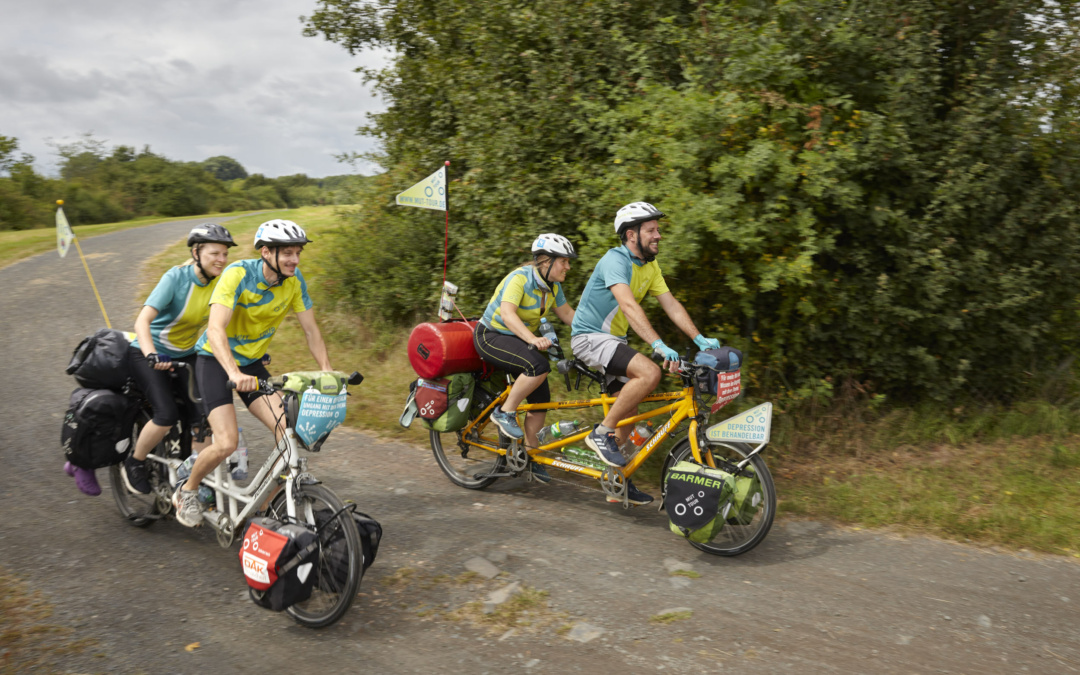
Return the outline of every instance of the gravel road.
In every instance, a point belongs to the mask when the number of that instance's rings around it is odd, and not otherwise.
[[[379,558],[363,582],[360,596],[342,622],[315,632],[248,602],[235,547],[223,551],[208,531],[189,531],[170,520],[137,530],[118,517],[104,472],[102,497],[86,497],[63,472],[59,440],[61,417],[74,382],[62,372],[76,343],[104,323],[77,258],[46,253],[0,269],[3,361],[0,398],[0,549],[6,566],[57,607],[51,621],[92,642],[86,650],[53,657],[61,671],[126,673],[292,672],[513,672],[992,673],[1080,672],[1080,566],[1068,558],[1001,552],[924,538],[839,529],[814,522],[780,519],[763,545],[738,559],[721,559],[699,553],[666,531],[664,516],[652,508],[626,511],[605,503],[600,494],[569,486],[503,481],[480,493],[454,487],[440,473],[419,431],[410,445],[341,429],[310,462],[311,471],[380,520],[387,532]],[[82,243],[115,327],[129,328],[137,310],[135,283],[144,260],[186,234],[191,221],[162,224],[96,237]],[[513,629],[475,625],[462,607],[513,581],[549,594]],[[493,580],[461,575],[484,557],[502,573]],[[249,416],[241,420],[251,446],[262,447],[266,437]],[[664,624],[649,620],[669,608],[690,610],[689,618]]]

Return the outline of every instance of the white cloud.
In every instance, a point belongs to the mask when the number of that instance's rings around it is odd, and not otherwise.
[[[373,139],[356,136],[355,129],[365,123],[367,113],[384,109],[354,68],[384,63],[386,54],[373,52],[351,58],[343,48],[318,38],[303,38],[299,17],[315,10],[314,0],[175,0],[166,4],[136,0],[39,0],[7,7],[0,29],[0,134],[19,138],[21,149],[37,156],[39,169],[52,170],[55,158],[45,139],[71,139],[88,130],[113,145],[151,146],[154,151],[176,160],[198,161],[217,154],[231,155],[251,171],[273,176],[301,172],[317,177],[349,171],[333,159],[336,153],[375,150]]]

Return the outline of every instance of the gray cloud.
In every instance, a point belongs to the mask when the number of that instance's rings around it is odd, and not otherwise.
[[[376,150],[373,139],[355,136],[356,128],[365,123],[366,113],[384,109],[353,68],[381,64],[387,56],[377,52],[351,58],[342,48],[319,39],[302,37],[299,16],[314,11],[314,0],[180,0],[168,3],[148,3],[142,0],[79,1],[41,0],[8,8],[0,32],[0,134],[18,137],[21,149],[36,155],[40,169],[51,170],[54,156],[45,139],[71,139],[88,130],[111,144],[146,145],[173,159],[195,161],[218,154],[233,156],[250,171],[274,175],[302,172],[318,177],[348,171],[333,159],[335,153]]]

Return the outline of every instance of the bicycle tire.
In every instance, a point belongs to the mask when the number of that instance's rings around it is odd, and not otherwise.
[[[146,463],[152,492],[146,495],[128,490],[121,475],[122,464],[113,465],[108,468],[112,494],[118,509],[127,522],[136,527],[146,527],[152,524],[168,511],[163,505],[168,503],[167,495],[171,495],[171,488],[168,484],[168,472],[160,463],[151,461]],[[140,410],[135,422],[131,439],[133,452],[134,444],[146,423],[151,419],[146,410]],[[155,449],[155,453],[164,453],[164,439]]]
[[[770,471],[759,453],[752,458],[747,468],[757,475],[763,497],[761,507],[748,523],[729,522],[712,542],[704,543],[688,541],[692,546],[704,552],[720,556],[736,556],[750,551],[764,540],[770,530],[775,516],[777,500],[775,486]],[[731,460],[740,461],[752,451],[752,447],[742,443],[708,442],[707,447],[715,456]],[[689,438],[684,438],[670,451],[663,470],[662,485],[666,480],[667,471],[673,466],[684,459],[693,459]]]
[[[285,612],[303,626],[321,629],[338,621],[350,607],[357,594],[362,574],[363,556],[359,534],[348,510],[328,523],[320,523],[319,514],[325,514],[327,518],[340,512],[346,505],[326,485],[301,485],[294,496],[297,508],[297,520],[319,531],[320,539],[319,565],[316,570],[312,596],[306,600],[288,607]],[[272,499],[267,515],[278,520],[286,521],[285,493],[283,489]],[[343,542],[343,548],[331,550],[336,542]],[[345,553],[344,569],[339,555]]]
[[[441,433],[430,429],[430,444],[435,458],[441,470],[454,484],[467,489],[476,490],[485,488],[495,482],[498,478],[487,474],[503,472],[505,465],[505,455],[469,446],[469,454],[478,453],[484,456],[483,460],[462,456],[458,448],[458,433]],[[454,438],[452,454],[447,454],[443,444],[443,436]]]

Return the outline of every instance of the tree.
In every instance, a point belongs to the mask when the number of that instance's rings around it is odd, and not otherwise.
[[[539,231],[557,231],[577,239],[586,271],[614,240],[611,219],[620,204],[644,198],[667,212],[661,263],[674,289],[702,327],[748,350],[755,377],[770,372],[790,395],[824,378],[911,399],[1013,394],[1038,370],[1057,366],[1077,328],[1074,281],[1080,273],[1080,126],[1076,72],[1080,69],[1080,2],[1038,0],[991,0],[979,3],[810,0],[629,3],[613,0],[585,3],[556,0],[535,6],[500,0],[477,5],[459,0],[432,5],[421,0],[321,0],[305,31],[337,42],[353,53],[376,45],[396,54],[386,68],[366,72],[389,105],[361,130],[381,140],[386,175],[372,183],[339,252],[349,271],[342,291],[359,305],[401,320],[434,303],[442,272],[429,241],[439,230],[431,214],[391,206],[394,194],[451,158],[454,274],[478,312],[496,282]]]
[[[247,178],[248,174],[244,167],[236,160],[226,156],[215,156],[203,161],[201,164],[202,168],[215,176],[218,180],[227,181]]]

